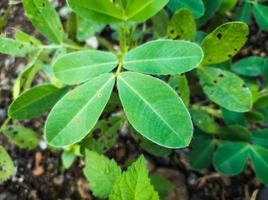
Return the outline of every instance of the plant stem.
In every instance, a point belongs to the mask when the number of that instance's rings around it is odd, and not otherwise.
[[[8,117],[1,126],[0,128],[0,132],[2,132],[5,128],[11,119],[12,118]]]
[[[192,108],[201,110],[206,112],[213,116],[221,119],[222,118],[222,114],[220,110],[215,109],[208,106],[194,105],[193,104]]]

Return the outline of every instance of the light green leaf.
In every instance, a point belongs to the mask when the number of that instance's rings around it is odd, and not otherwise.
[[[244,169],[246,165],[249,152],[249,147],[247,143],[239,142],[227,142],[229,143],[225,143],[219,147],[219,149],[215,152],[213,160],[214,166],[216,170],[223,174],[227,176],[233,176],[238,174],[242,172]]]
[[[237,4],[238,0],[223,0],[222,4],[221,4],[219,9],[220,13],[225,14],[227,12],[232,10],[236,4]]]
[[[7,126],[3,131],[4,135],[13,143],[17,145],[21,148],[33,149],[37,147],[39,143],[39,140],[37,134],[32,130],[19,125],[14,125],[16,126]]]
[[[12,160],[6,150],[1,146],[0,147],[0,183],[6,181],[9,177],[13,175],[14,169],[14,165]]]
[[[61,147],[71,145],[76,143],[82,140],[91,130],[94,127],[109,99],[114,85],[115,79],[112,74],[104,74],[93,79],[78,87],[63,97],[54,107],[50,113],[47,119],[45,127],[45,138],[48,143],[52,146],[57,147]]]
[[[253,132],[252,135],[251,140],[252,138],[252,143],[258,145],[268,148],[268,129],[261,129],[263,130],[258,130]]]
[[[193,130],[192,123],[188,112],[182,101],[171,88],[171,87],[159,79],[133,72],[122,72],[118,78],[118,87],[120,99],[123,105],[124,110],[129,121],[134,128],[146,138],[162,146],[169,148],[181,148],[187,146],[190,142]]]
[[[188,83],[187,77],[183,74],[179,74],[181,75],[175,75],[171,76],[169,80],[169,84],[176,92],[181,98],[186,106],[189,106],[190,98],[190,89]]]
[[[268,6],[266,6],[258,4],[254,4],[253,9],[253,13],[256,19],[256,21],[260,28],[266,31],[268,31]]]
[[[175,12],[181,8],[186,8],[190,10],[196,18],[200,18],[204,13],[205,12],[205,8],[202,0],[170,0],[168,5],[169,9],[173,12]]]
[[[266,91],[263,95],[262,93],[261,95],[256,101],[254,104],[254,108],[259,109],[263,109],[268,108],[268,94]]]
[[[190,40],[193,41],[195,40],[197,33],[195,20],[191,12],[187,9],[180,9],[173,15],[169,26],[168,29],[168,34],[169,38],[174,39]]]
[[[76,14],[82,17],[86,18],[90,20],[93,20],[100,23],[112,23],[119,22],[124,19],[123,18],[123,14],[119,6],[117,6],[110,0],[97,0],[99,1],[93,0],[67,0],[68,4],[73,10]]]
[[[12,39],[6,38],[2,36],[0,36],[0,53],[6,54],[17,57],[24,57],[28,54],[34,53],[35,52],[40,49],[40,47],[28,43],[22,42]]]
[[[81,83],[100,75],[112,71],[116,67],[118,62],[117,57],[113,54],[108,52],[93,50],[89,50],[87,51],[82,51],[66,54],[58,58],[55,62],[53,66],[54,75],[60,80],[64,83],[72,85],[72,84],[76,84]]]
[[[43,85],[37,86],[22,93],[18,98],[13,101],[9,108],[8,113],[9,117],[16,119],[22,120],[23,119],[29,119],[34,118],[39,116],[53,107],[58,100],[68,91],[68,88],[62,88],[60,89],[50,84],[45,84],[47,85]]]
[[[116,181],[112,191],[109,197],[109,200],[159,200],[159,198],[157,193],[154,189],[150,182],[150,180],[148,176],[148,172],[144,157],[142,155],[138,160],[129,167],[127,171],[122,174]]]
[[[240,75],[251,77],[253,77],[260,76],[262,73],[262,68],[264,64],[265,61],[264,58],[256,56],[252,56],[240,60],[234,64],[232,66],[231,70],[236,73]]]
[[[23,6],[26,14],[28,18],[32,23],[40,32],[41,33],[51,41],[58,44],[62,43],[62,42],[65,38],[65,34],[59,17],[56,11],[48,0],[23,0]]]
[[[244,84],[243,80],[234,74],[233,73],[216,68],[206,67],[208,68],[200,68],[198,73],[204,93],[208,96],[210,100],[219,105],[229,110],[237,112],[245,112],[250,110],[252,106],[252,96],[250,91],[248,87]]]
[[[201,135],[202,134],[195,136],[194,137],[190,146],[191,146],[192,150],[191,151],[188,155],[189,160],[191,168],[195,170],[200,170],[207,169],[212,163],[213,154],[215,150],[215,144],[211,138],[203,134]]]
[[[255,172],[257,177],[266,185],[268,185],[268,173],[267,175],[268,167],[268,149],[265,148],[260,146],[254,145],[251,148],[250,154],[252,158],[253,162],[253,168]]]
[[[61,154],[61,158],[64,169],[69,169],[74,162],[76,157],[76,156],[73,152],[69,151],[65,151]]]
[[[157,75],[176,74],[184,73],[193,69],[199,65],[203,58],[203,53],[200,47],[193,43],[185,41],[161,40],[157,40],[150,42],[146,43],[132,50],[125,55],[123,59],[123,65],[126,69],[138,72]]]
[[[246,42],[248,38],[249,30],[247,24],[240,22],[230,22],[224,24],[217,28],[211,33],[205,37],[205,38],[202,42],[201,46],[204,52],[205,56],[203,62],[204,66],[206,64],[215,64],[223,62],[228,60],[238,53],[239,50],[243,47]]]
[[[126,11],[125,16],[124,18],[130,21],[142,22],[148,19],[153,16],[163,8],[168,2],[168,0],[146,0],[148,1],[140,0],[127,0],[126,8],[125,13]]]
[[[252,23],[251,22],[251,3],[247,1],[244,1],[240,7],[239,6],[237,12],[235,16],[235,20],[244,22],[248,24]]]
[[[26,43],[38,45],[42,45],[41,41],[40,41],[34,37],[18,29],[15,29],[15,36],[16,40],[21,42]]]
[[[121,174],[121,170],[114,160],[110,160],[107,158],[93,151],[86,151],[85,161],[86,163],[84,170],[83,170],[86,177],[90,184],[90,188],[93,192],[94,196],[101,197],[99,198],[104,198],[108,197],[112,190],[116,180]]]

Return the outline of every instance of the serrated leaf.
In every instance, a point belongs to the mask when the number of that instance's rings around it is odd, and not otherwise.
[[[39,143],[39,140],[37,134],[32,130],[19,125],[16,125],[12,126],[7,126],[3,131],[4,135],[13,143],[17,145],[21,148],[33,149],[37,147]]]
[[[203,52],[199,46],[193,43],[185,41],[161,40],[158,40],[146,43],[132,50],[125,55],[123,59],[123,65],[126,69],[138,72],[149,74],[159,75],[174,74],[178,74],[186,72],[191,70],[198,66],[202,60],[203,56]]]
[[[208,68],[200,68],[198,73],[201,83],[203,90],[210,100],[219,105],[229,110],[237,112],[245,112],[250,110],[252,106],[252,96],[250,91],[248,87],[244,84],[243,80],[234,74],[233,73],[216,68],[206,67]]]
[[[156,192],[150,182],[150,180],[148,176],[148,172],[144,157],[142,155],[138,160],[129,167],[127,171],[122,174],[116,181],[112,191],[109,197],[109,200],[141,200],[159,200],[158,194]]]
[[[64,83],[72,85],[72,84],[76,84],[81,83],[98,76],[102,74],[107,73],[111,71],[116,67],[118,62],[117,57],[113,54],[108,52],[93,50],[89,50],[87,51],[82,51],[66,54],[58,58],[55,62],[53,66],[53,71],[55,76]]]
[[[268,129],[261,129],[263,130],[258,130],[253,132],[252,135],[251,139],[253,144],[259,145],[264,147],[268,148]]]
[[[262,68],[264,64],[265,61],[264,58],[256,56],[253,56],[249,57],[242,59],[237,62],[233,64],[231,70],[236,73],[240,75],[246,76],[249,77],[253,77],[260,76],[262,73]]]
[[[71,145],[76,143],[82,140],[90,131],[94,127],[109,99],[114,85],[115,79],[112,74],[104,74],[93,79],[78,87],[63,97],[54,107],[50,113],[47,119],[45,126],[45,138],[48,143],[52,146],[57,147],[61,147]]]
[[[209,137],[204,135],[196,135],[198,136],[194,136],[194,137],[190,146],[191,146],[192,149],[188,156],[190,163],[191,168],[195,170],[202,170],[207,168],[211,165],[214,151],[215,151],[215,144],[212,139],[212,138]]]
[[[190,40],[193,41],[195,40],[197,33],[195,20],[191,12],[187,9],[180,9],[172,16],[170,24],[168,28],[168,34],[169,38],[174,39]]]
[[[266,31],[268,31],[268,6],[266,6],[258,4],[255,3],[253,6],[253,13],[256,19],[256,21],[260,28]]]
[[[254,145],[253,145],[250,150],[251,150],[250,153],[251,156],[253,161],[253,168],[255,172],[257,177],[266,185],[268,185],[268,177],[267,173],[268,167],[268,150],[265,148],[260,146]]]
[[[50,84],[46,84],[44,85],[40,85],[30,89],[22,93],[18,98],[13,101],[9,108],[8,113],[9,117],[21,120],[34,118],[39,116],[43,113],[46,112],[53,107],[58,100],[68,91],[68,87],[62,88],[60,89]]]
[[[205,12],[205,8],[202,0],[170,0],[168,5],[169,9],[173,12],[175,12],[181,8],[186,8],[190,10],[196,18],[200,18],[204,13]]]
[[[110,160],[107,158],[92,151],[86,151],[85,161],[86,163],[85,167],[83,171],[88,180],[90,184],[90,188],[93,192],[94,196],[104,198],[108,197],[112,190],[116,180],[121,174],[121,170],[114,160]]]
[[[2,36],[0,36],[0,53],[6,54],[17,57],[24,57],[28,54],[34,53],[40,49],[41,48],[35,45],[32,45],[28,43],[22,42],[12,39],[6,38]]]
[[[0,182],[2,182],[6,181],[9,177],[13,175],[14,170],[14,166],[13,162],[11,158],[5,149],[1,146],[0,147]]]
[[[133,127],[146,138],[162,146],[169,148],[181,148],[187,146],[191,140],[193,128],[189,113],[182,101],[171,88],[171,87],[158,79],[145,75],[133,72],[124,72],[119,75],[117,84],[119,92],[120,99],[127,117]]]
[[[48,0],[23,0],[23,6],[25,11],[28,18],[32,23],[40,32],[41,33],[51,41],[58,44],[62,43],[65,38],[65,34],[59,17],[56,11]]]
[[[238,174],[242,172],[244,169],[246,165],[249,152],[249,147],[247,143],[239,142],[229,142],[221,145],[215,153],[213,159],[214,166],[216,170],[223,174],[227,176],[233,176]]]
[[[228,60],[238,53],[239,50],[243,47],[246,42],[248,38],[249,30],[247,24],[240,22],[230,22],[222,25],[217,28],[211,33],[205,37],[201,44],[205,56],[202,64],[206,65],[207,64],[214,64],[221,63]]]

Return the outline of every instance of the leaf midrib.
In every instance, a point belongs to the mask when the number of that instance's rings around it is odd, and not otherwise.
[[[140,97],[140,98],[156,115],[160,120],[164,122],[169,129],[174,133],[175,133],[180,140],[183,141],[183,140],[179,134],[177,134],[177,131],[169,125],[169,123],[155,110],[145,98],[141,95],[140,95],[138,91],[129,84],[120,76],[119,75],[119,79],[121,79],[125,84],[130,89],[139,97]]]
[[[154,62],[169,61],[184,60],[195,58],[197,58],[200,56],[187,56],[183,57],[176,57],[160,58],[155,58],[145,59],[141,59],[133,60],[125,61],[124,64],[130,64],[134,63],[147,62]]]

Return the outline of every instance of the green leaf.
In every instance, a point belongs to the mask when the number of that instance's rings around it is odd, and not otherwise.
[[[129,20],[130,21],[142,22],[148,19],[153,16],[158,12],[167,4],[169,0],[152,0],[148,1],[140,0],[127,0],[127,3],[125,12],[125,19]]]
[[[87,51],[82,51],[66,54],[58,58],[55,62],[53,66],[54,75],[60,80],[64,83],[72,85],[72,84],[76,84],[81,83],[100,75],[112,71],[116,67],[118,62],[117,57],[113,54],[108,52],[93,50],[89,50]]]
[[[261,129],[263,130],[258,130],[253,132],[252,135],[251,139],[252,139],[253,144],[259,145],[264,147],[268,148],[268,129]]]
[[[90,188],[93,192],[94,196],[101,197],[99,198],[104,198],[108,197],[112,190],[116,180],[121,174],[121,170],[114,160],[110,160],[107,158],[93,151],[86,151],[85,161],[86,163],[84,170],[83,170],[86,177],[90,184]]]
[[[63,97],[54,107],[50,113],[47,119],[45,127],[45,138],[48,143],[52,146],[57,147],[61,147],[71,145],[76,143],[82,140],[91,130],[94,127],[109,99],[114,85],[115,79],[112,74],[104,74],[93,79],[78,87]]]
[[[229,110],[237,112],[245,112],[250,110],[252,106],[252,96],[250,91],[248,87],[244,84],[243,80],[234,74],[233,73],[216,68],[206,67],[208,68],[200,68],[198,73],[201,83],[203,90],[210,100],[219,105]]]
[[[246,123],[245,118],[243,113],[235,112],[222,108],[221,107],[224,122],[228,125],[237,125],[246,126]]]
[[[188,156],[190,163],[191,168],[195,170],[201,170],[206,169],[211,165],[212,161],[213,154],[215,149],[215,144],[211,138],[207,136],[203,135],[197,135],[196,137],[195,135],[190,146],[192,147],[192,151],[188,154]]]
[[[256,19],[256,21],[260,28],[266,31],[268,31],[268,6],[261,5],[257,4],[254,4],[253,9],[253,13]]]
[[[200,26],[201,25],[202,25],[206,23],[209,19],[213,17],[220,7],[221,3],[222,5],[223,0],[203,0],[205,7],[205,12],[202,17],[198,20]]]
[[[37,147],[39,143],[39,140],[37,134],[32,130],[19,125],[16,125],[12,126],[7,126],[3,131],[4,135],[13,143],[17,145],[21,148],[33,149]]]
[[[169,22],[169,18],[168,14],[166,10],[162,9],[159,13],[152,18],[153,29],[154,37],[157,38],[162,38],[166,36]]]
[[[181,75],[175,75],[171,76],[169,80],[169,84],[176,92],[181,98],[186,106],[189,106],[190,98],[190,89],[188,83],[187,77],[183,74],[179,74]]]
[[[68,88],[62,88],[60,89],[50,84],[47,84],[43,85],[37,86],[22,93],[18,98],[13,101],[9,108],[8,113],[9,117],[16,119],[22,120],[23,119],[29,119],[34,118],[39,116],[53,107],[58,100],[68,91]]]
[[[265,116],[260,112],[252,111],[248,111],[250,112],[246,112],[245,115],[246,120],[250,123],[258,123],[263,121],[264,119],[265,121]]]
[[[124,110],[129,121],[134,128],[146,138],[162,146],[169,148],[181,148],[187,146],[190,142],[193,130],[192,123],[188,112],[182,101],[171,88],[164,82],[152,77],[133,72],[124,72],[119,75],[117,84],[118,86],[119,94]]]
[[[235,16],[235,20],[244,22],[248,24],[252,23],[251,22],[251,3],[247,1],[244,1],[240,7],[239,6]]]
[[[205,56],[202,64],[206,65],[207,64],[215,64],[223,62],[228,60],[238,53],[239,50],[243,47],[246,42],[248,38],[249,30],[247,24],[240,22],[230,22],[222,25],[214,30],[213,32],[206,36],[204,40],[202,41],[201,46],[203,48],[204,54]]]
[[[262,69],[265,60],[261,57],[256,56],[252,56],[240,60],[234,64],[232,66],[231,70],[236,73],[240,75],[251,77],[253,77],[260,76],[262,73]]]
[[[12,160],[6,150],[1,146],[0,147],[0,182],[2,182],[6,181],[9,177],[13,175],[14,171],[14,165]]]
[[[251,135],[252,135],[250,131],[247,128],[236,124],[237,125],[232,125],[225,127],[223,127],[218,130],[218,134],[219,138],[223,140],[236,141],[241,141],[250,142]]]
[[[148,176],[148,172],[144,157],[142,155],[138,160],[129,167],[127,171],[122,174],[116,181],[112,191],[109,197],[109,200],[159,200],[159,198],[157,193],[154,189],[150,182],[150,180]]]
[[[257,177],[266,185],[268,185],[268,178],[267,174],[268,166],[268,149],[264,148],[260,146],[253,145],[251,148],[250,154],[252,158],[253,162],[253,168],[255,172]]]
[[[206,112],[200,109],[194,108],[190,111],[192,119],[194,124],[195,125],[201,130],[207,133],[215,133],[217,131],[218,127],[213,117],[211,116]]]
[[[41,33],[51,41],[58,44],[62,43],[65,38],[65,34],[59,17],[56,11],[53,7],[48,0],[23,0],[23,6],[25,11],[28,18],[32,23],[40,32]]]
[[[0,36],[0,53],[6,54],[17,57],[24,57],[28,54],[34,53],[36,51],[40,49],[40,47],[28,43],[22,42],[12,39],[6,38],[2,36]]]
[[[220,13],[224,14],[229,11],[233,9],[236,4],[237,4],[238,0],[223,0],[222,4],[221,4],[219,9]]]
[[[76,156],[73,152],[68,151],[64,151],[61,156],[61,158],[64,169],[69,169],[75,160]]]
[[[15,29],[15,36],[16,40],[21,42],[26,43],[38,45],[42,45],[41,41],[40,41],[34,37],[18,29]]]
[[[196,25],[194,17],[191,12],[187,9],[183,9],[185,8],[178,10],[172,17],[170,24],[168,28],[168,34],[169,38],[174,39],[190,40],[193,41],[195,40],[197,34]]]
[[[86,18],[90,20],[93,20],[100,23],[112,23],[119,22],[124,19],[123,18],[123,14],[119,6],[116,6],[112,1],[108,0],[97,0],[99,1],[91,0],[67,0],[68,4],[75,13],[80,16]]]
[[[204,13],[205,12],[205,8],[202,0],[170,0],[168,5],[169,9],[173,12],[175,12],[179,9],[181,8],[185,8],[189,9],[196,18],[200,18]]]
[[[215,153],[213,159],[214,166],[216,170],[223,174],[227,176],[233,176],[238,174],[242,172],[244,169],[246,165],[249,152],[249,147],[247,143],[239,142],[229,142],[222,145],[221,145]]]
[[[184,73],[193,69],[199,65],[202,60],[203,56],[203,52],[199,46],[193,43],[185,41],[161,40],[156,40],[142,45],[132,50],[125,55],[123,59],[123,65],[126,69],[138,72],[157,75],[176,74]]]
[[[151,174],[150,177],[152,185],[154,186],[156,191],[157,191],[159,195],[161,200],[166,200],[166,199],[170,193],[174,190],[174,187],[172,183],[167,179],[166,178],[155,173],[153,174]]]
[[[266,91],[266,93],[261,95],[256,101],[254,104],[254,108],[259,109],[261,109],[268,108],[268,94]]]

